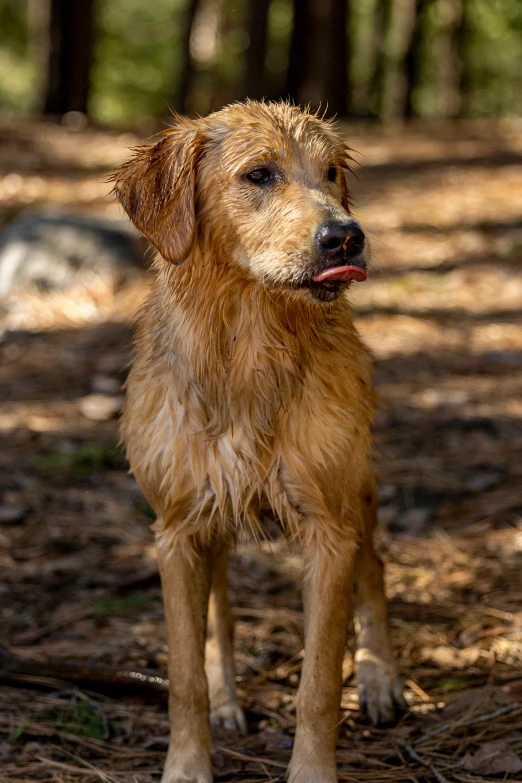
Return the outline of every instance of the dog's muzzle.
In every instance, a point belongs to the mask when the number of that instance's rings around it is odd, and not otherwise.
[[[366,266],[364,258],[365,234],[355,220],[344,221],[328,221],[320,225],[316,234],[316,254],[321,267],[312,277],[315,282],[331,281],[346,282],[353,280],[362,281],[366,279]]]

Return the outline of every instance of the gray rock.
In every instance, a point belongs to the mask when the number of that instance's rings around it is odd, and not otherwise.
[[[110,276],[117,284],[139,276],[144,270],[144,254],[148,245],[126,220],[113,220],[89,217],[77,214],[46,211],[33,211],[23,213],[4,228],[0,235],[0,298],[13,291],[35,287],[42,291],[59,291],[84,282],[94,275]]]
[[[23,520],[27,513],[27,509],[21,506],[11,505],[0,505],[0,523],[4,523],[8,524],[17,523]]]

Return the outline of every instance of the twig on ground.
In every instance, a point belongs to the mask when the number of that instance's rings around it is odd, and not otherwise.
[[[79,767],[52,759],[41,756],[35,756],[43,765],[59,768],[71,774],[80,775],[85,775],[89,770],[99,778],[104,783],[117,783],[116,779],[111,777],[107,777],[103,772],[96,767],[85,760],[80,760],[83,766]]]
[[[92,763],[67,750],[65,747],[61,751],[82,764],[86,767],[94,772],[100,779],[106,783],[118,783],[118,780],[107,773],[103,771]]]
[[[415,692],[421,699],[425,703],[429,703],[434,701],[417,683],[410,679],[405,679],[405,685]]]
[[[65,681],[85,682],[99,686],[104,685],[119,687],[134,687],[156,693],[167,694],[168,690],[168,680],[157,672],[151,670],[104,666],[87,663],[76,663],[68,661],[48,661],[19,657],[10,652],[7,648],[0,644],[0,679],[16,680],[22,677],[38,677],[40,681],[44,678],[59,679]]]
[[[469,726],[488,721],[509,713],[522,706],[519,702],[513,702],[494,711],[460,722],[449,722],[430,731],[414,741],[413,745],[418,745],[433,737],[443,733],[448,730]]]
[[[274,766],[279,768],[286,769],[288,765],[271,759],[259,757],[253,757],[222,747],[216,747],[216,751],[224,754],[225,755],[245,761],[254,762],[263,765]]]
[[[426,768],[433,774],[439,783],[450,783],[436,768],[433,764],[426,759],[422,757],[414,750],[412,746],[398,739],[397,743],[398,747],[406,752],[410,757],[410,758]]]

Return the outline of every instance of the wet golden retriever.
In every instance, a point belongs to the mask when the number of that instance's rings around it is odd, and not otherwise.
[[[297,701],[297,726],[288,779],[308,783],[336,782],[335,752],[341,689],[341,668],[354,590],[360,627],[356,657],[359,698],[374,722],[390,721],[404,700],[390,645],[381,564],[372,544],[378,498],[371,463],[372,386],[370,360],[354,328],[346,293],[351,282],[366,279],[365,235],[351,215],[346,177],[351,160],[347,146],[328,123],[289,104],[246,101],[196,120],[180,118],[150,146],[140,147],[115,176],[115,192],[133,222],[157,249],[153,287],[139,320],[134,363],[128,381],[122,429],[132,470],[157,514],[156,532],[169,640],[170,717],[171,737],[162,782],[212,781],[211,721],[244,732],[247,724],[236,694],[233,655],[233,625],[227,597],[227,550],[239,528],[259,529],[259,512],[266,506],[276,515],[285,533],[302,544],[304,563],[305,655]]]

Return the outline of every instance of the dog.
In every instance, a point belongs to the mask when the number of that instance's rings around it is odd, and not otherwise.
[[[371,428],[374,399],[370,358],[355,330],[346,293],[351,282],[366,280],[366,237],[351,213],[347,178],[352,160],[349,149],[330,123],[291,104],[247,101],[195,120],[180,118],[151,145],[139,147],[114,176],[114,191],[132,221],[157,250],[151,291],[137,326],[135,358],[128,379],[122,431],[131,468],[157,516],[155,526],[169,642],[169,707],[171,738],[161,783],[211,783],[212,723],[244,732],[247,724],[236,694],[233,655],[233,624],[227,596],[227,551],[241,527],[260,535],[260,512],[271,508],[286,535],[301,543],[304,565],[305,656],[297,699],[297,724],[288,780],[303,783],[336,783],[335,754],[342,682],[341,670],[354,590],[360,631],[355,659],[360,702],[375,723],[390,722],[405,703],[389,640],[382,568],[372,542],[378,500],[372,462]]]

